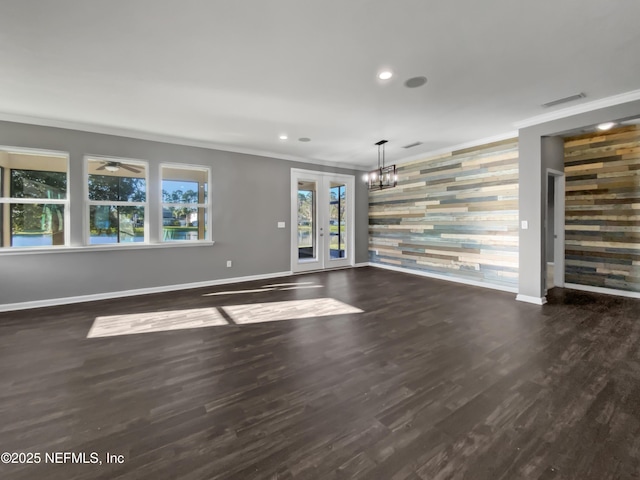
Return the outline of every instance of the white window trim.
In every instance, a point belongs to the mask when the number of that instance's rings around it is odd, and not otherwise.
[[[83,192],[82,207],[81,237],[84,243],[71,245],[71,205],[76,203],[70,180],[70,153],[65,151],[7,146],[0,145],[0,151],[11,153],[22,153],[36,155],[50,155],[64,158],[66,162],[66,170],[67,186],[66,199],[22,199],[7,197],[0,197],[0,205],[5,203],[64,204],[64,245],[33,247],[0,247],[0,256],[31,255],[37,254],[68,253],[166,248],[197,247],[206,247],[216,244],[213,240],[212,195],[212,167],[198,164],[176,163],[166,163],[152,164],[147,160],[123,157],[88,154],[83,156],[82,165]],[[200,240],[162,241],[163,231],[162,219],[151,219],[151,206],[158,202],[161,216],[163,207],[162,188],[162,167],[202,170],[206,170],[208,183],[207,200],[206,204],[168,204],[174,206],[183,206],[207,208],[206,239]],[[146,202],[126,202],[90,201],[88,197],[88,160],[113,161],[128,163],[137,163],[145,166]],[[145,242],[99,244],[90,244],[89,217],[89,206],[98,204],[111,205],[134,206],[140,205],[145,207]],[[156,225],[155,221],[159,221],[158,230],[158,241],[150,242],[150,232]],[[152,167],[158,174],[158,185],[151,185],[149,180]],[[78,209],[74,207],[74,217]]]
[[[64,158],[66,171],[66,199],[46,199],[24,198],[0,197],[0,207],[5,204],[60,204],[64,205],[64,245],[56,245],[37,247],[16,247],[10,246],[0,247],[0,255],[20,253],[31,253],[36,249],[40,251],[47,252],[63,250],[69,247],[71,238],[70,235],[70,209],[71,199],[70,176],[70,157],[69,152],[53,150],[7,146],[0,146],[0,152],[22,154],[48,156],[52,156]]]
[[[131,248],[137,246],[149,246],[149,233],[150,229],[149,218],[149,198],[151,194],[150,190],[149,173],[149,161],[124,157],[119,157],[96,155],[85,155],[83,159],[84,198],[83,237],[84,248],[96,248],[102,250],[108,248],[112,249]],[[144,166],[145,176],[145,202],[111,201],[98,201],[89,199],[89,162],[93,160],[108,162],[116,162]],[[144,238],[143,242],[134,242],[122,243],[118,242],[105,244],[91,244],[90,219],[90,206],[109,206],[144,207]]]
[[[141,242],[124,244],[99,244],[80,246],[31,247],[9,247],[5,249],[0,249],[0,256],[64,253],[90,252],[103,251],[132,250],[143,249],[193,247],[202,247],[214,245],[214,241],[183,241],[179,242],[173,242],[153,243],[145,244]]]
[[[160,201],[160,212],[158,232],[159,243],[166,245],[181,245],[206,244],[211,245],[215,242],[213,240],[212,221],[212,193],[211,189],[212,183],[212,171],[211,167],[202,165],[177,163],[161,163],[159,166],[159,176],[158,197]],[[165,203],[163,200],[163,191],[162,187],[163,181],[163,168],[181,169],[186,170],[199,170],[207,172],[207,202],[202,204]],[[204,239],[190,240],[164,240],[163,212],[165,205],[173,207],[180,207],[203,208],[206,210],[206,233]]]

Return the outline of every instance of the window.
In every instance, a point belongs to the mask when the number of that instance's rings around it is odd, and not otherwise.
[[[208,193],[211,171],[206,167],[170,164],[160,165],[158,184],[153,192],[162,192],[162,196],[153,195],[149,200],[149,165],[147,161],[87,155],[84,160],[85,173],[84,186],[76,184],[76,189],[85,193],[76,195],[69,184],[70,159],[66,153],[8,147],[0,148],[0,252],[13,247],[69,247],[71,239],[83,236],[85,245],[111,245],[118,248],[122,245],[149,245],[151,240],[158,246],[169,243],[206,242],[211,238],[209,219],[211,200]],[[74,209],[77,221],[84,215],[82,236],[79,231],[70,237],[70,192],[76,201],[84,196],[84,208]],[[162,213],[160,218],[149,218],[149,202]]]
[[[208,190],[210,169],[202,167],[190,167],[175,165],[163,165],[161,169],[162,185],[162,241],[190,241],[207,240],[209,235],[208,231],[209,199]]]
[[[96,158],[92,157],[87,159],[88,229],[88,244],[115,244],[141,242],[146,242],[148,238],[146,223],[147,201],[147,163],[126,159]]]
[[[68,243],[68,206],[67,183],[68,158],[65,154],[9,149],[0,149],[0,248],[64,246]]]

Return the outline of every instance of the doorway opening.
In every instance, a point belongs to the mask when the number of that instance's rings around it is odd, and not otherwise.
[[[564,245],[565,239],[565,178],[564,173],[556,170],[547,169],[547,180],[546,184],[547,190],[545,233],[545,250],[546,254],[545,263],[544,288],[545,292],[555,287],[564,287],[565,253]]]

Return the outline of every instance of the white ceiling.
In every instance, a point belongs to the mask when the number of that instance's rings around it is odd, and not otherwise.
[[[565,107],[640,89],[640,2],[636,0],[393,0],[103,0],[0,0],[0,118],[32,118],[99,131],[132,132],[132,136],[164,135],[186,143],[206,144],[233,151],[253,152],[278,157],[370,167],[376,165],[376,140],[388,139],[387,162],[516,131],[515,123]],[[588,97],[573,103],[544,110],[541,104],[583,91]],[[422,75],[428,78],[427,85],[412,90],[403,86],[405,79]],[[387,82],[378,80],[376,74],[386,66],[396,74]],[[418,141],[424,144],[406,151],[401,146]],[[299,137],[311,137],[311,143],[298,142]],[[282,132],[290,137],[286,142],[277,138]]]

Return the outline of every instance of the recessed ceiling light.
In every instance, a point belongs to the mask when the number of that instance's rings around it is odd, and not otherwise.
[[[386,80],[390,79],[393,75],[394,74],[390,71],[387,70],[383,71],[378,74],[378,78],[382,80]]]
[[[608,122],[597,125],[597,127],[598,129],[604,131],[611,129],[612,127],[616,125],[614,122]]]
[[[285,134],[283,134],[279,136],[279,139],[282,140],[287,140],[288,138],[289,137]]]

